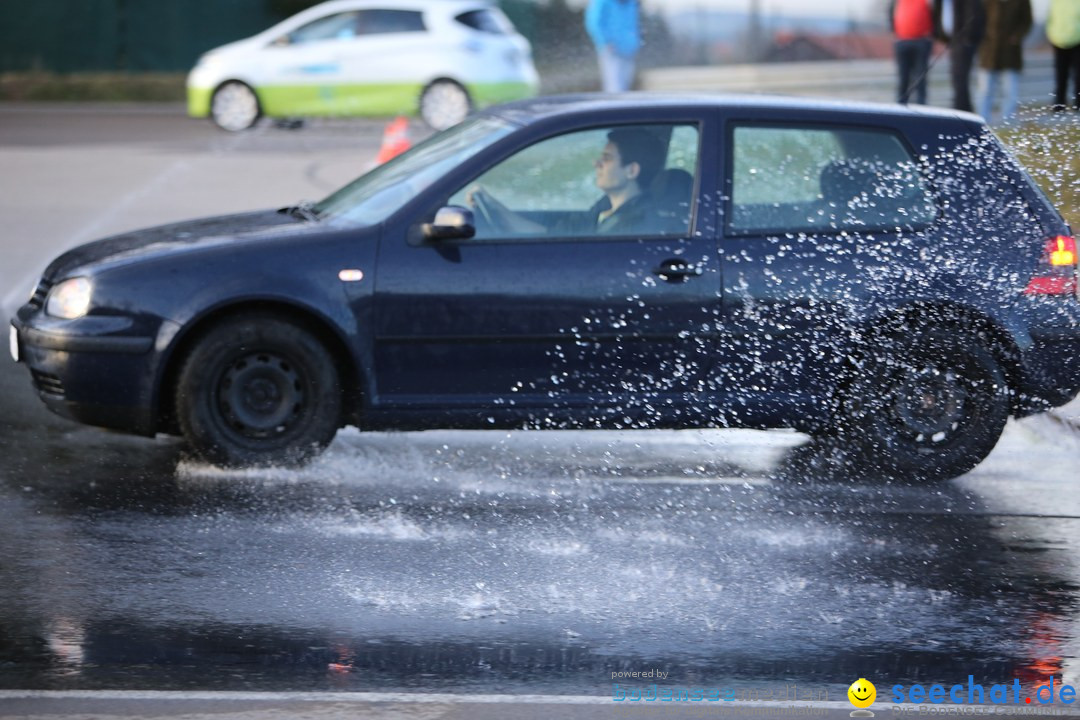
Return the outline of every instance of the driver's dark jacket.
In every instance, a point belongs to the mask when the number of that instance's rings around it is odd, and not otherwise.
[[[581,212],[569,212],[560,217],[551,230],[560,235],[630,234],[657,232],[660,223],[659,218],[648,194],[642,193],[625,202],[613,213],[602,221],[598,221],[599,214],[612,206],[607,196],[602,197],[588,210]]]

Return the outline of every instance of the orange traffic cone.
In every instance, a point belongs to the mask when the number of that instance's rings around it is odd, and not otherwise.
[[[411,148],[411,143],[408,137],[408,118],[399,116],[389,123],[384,132],[381,147],[376,159],[376,164],[382,164]]]

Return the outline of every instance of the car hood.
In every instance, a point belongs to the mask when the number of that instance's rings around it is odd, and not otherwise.
[[[206,52],[201,59],[207,59],[211,57],[223,57],[245,49],[250,46],[257,36],[254,36],[234,41],[214,48]]]
[[[254,212],[204,218],[152,227],[109,237],[76,247],[55,259],[44,272],[44,280],[53,281],[84,267],[128,260],[229,242],[244,242],[286,232],[296,232],[306,224],[286,211],[267,210]]]

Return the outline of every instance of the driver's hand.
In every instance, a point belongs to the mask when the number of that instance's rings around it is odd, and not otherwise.
[[[476,196],[485,193],[481,185],[474,185],[466,191],[465,197],[465,201],[468,206],[472,208],[476,208]]]

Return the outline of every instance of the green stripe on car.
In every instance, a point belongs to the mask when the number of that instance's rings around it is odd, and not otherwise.
[[[424,86],[416,83],[395,84],[350,84],[323,86],[315,85],[287,85],[258,87],[256,91],[263,114],[272,117],[285,117],[330,115],[349,116],[415,114]],[[527,83],[508,82],[504,83],[470,83],[467,88],[474,105],[480,107],[530,96],[534,93]],[[209,117],[213,90],[209,88],[188,88],[187,95],[188,116]]]

